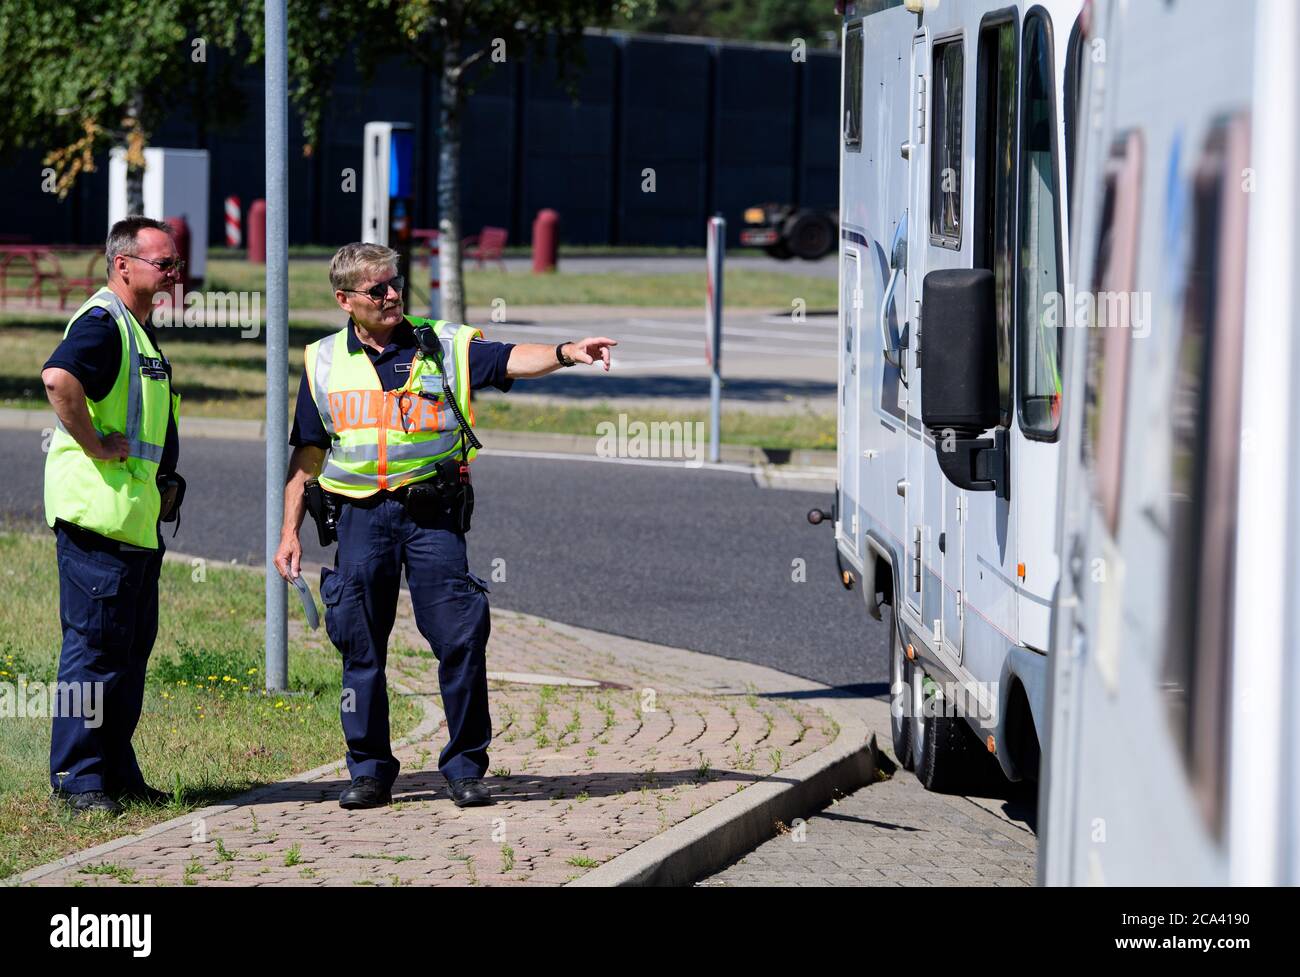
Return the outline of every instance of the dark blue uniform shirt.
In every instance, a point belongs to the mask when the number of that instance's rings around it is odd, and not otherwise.
[[[109,394],[117,378],[122,354],[121,335],[117,325],[107,310],[95,307],[76,319],[43,368],[57,367],[66,370],[81,383],[89,400],[98,402]],[[179,442],[175,421],[169,410],[168,430],[158,471],[165,474],[175,472],[179,451]],[[162,353],[150,319],[141,324],[156,348]],[[172,371],[170,362],[163,357],[170,385]]]
[[[395,328],[389,342],[381,352],[361,343],[349,319],[347,341],[349,354],[363,349],[371,359],[384,391],[398,389],[409,379],[410,367],[418,348],[414,331],[407,321]],[[470,341],[468,355],[471,390],[492,386],[504,392],[513,386],[514,380],[507,376],[508,359],[514,344],[495,342],[477,338]],[[300,382],[290,440],[291,446],[312,445],[325,449],[329,448],[331,440],[324,427],[311,393],[304,367]]]

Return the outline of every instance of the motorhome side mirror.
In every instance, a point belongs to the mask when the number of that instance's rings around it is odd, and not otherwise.
[[[987,269],[946,269],[929,272],[923,281],[921,314],[924,355],[921,398],[922,421],[934,439],[940,467],[956,486],[972,490],[995,490],[1005,497],[1007,492],[1005,432],[999,430],[993,439],[979,439],[979,435],[1000,423],[1000,403],[994,275]]]
[[[924,374],[922,388],[922,421],[931,430],[947,429],[978,434],[998,424],[1000,409],[997,369],[997,343],[993,272],[983,269],[943,269],[926,274],[922,291],[922,332],[924,339]]]

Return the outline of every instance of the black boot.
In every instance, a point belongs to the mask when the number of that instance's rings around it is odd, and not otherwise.
[[[340,806],[345,809],[364,809],[385,806],[391,802],[391,791],[376,778],[368,776],[360,776],[355,779],[347,789],[342,792],[339,799]]]
[[[449,792],[455,804],[459,807],[482,806],[494,803],[490,793],[480,778],[461,778],[447,781]]]

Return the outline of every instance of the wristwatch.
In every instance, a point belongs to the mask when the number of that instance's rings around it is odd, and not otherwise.
[[[565,345],[564,341],[556,345],[555,352],[557,361],[564,367],[570,367],[575,365],[576,361],[564,354],[561,348]]]

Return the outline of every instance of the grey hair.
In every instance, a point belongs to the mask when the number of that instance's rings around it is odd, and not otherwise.
[[[134,215],[118,221],[112,225],[107,238],[105,250],[107,273],[111,276],[115,257],[121,255],[133,256],[136,252],[138,233],[145,228],[159,230],[171,235],[171,227],[162,221],[138,215]]]
[[[397,268],[399,256],[397,252],[385,246],[371,243],[354,242],[341,247],[333,257],[330,267],[330,283],[334,290],[354,290],[366,277],[373,276],[389,268]]]

